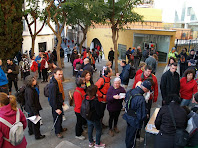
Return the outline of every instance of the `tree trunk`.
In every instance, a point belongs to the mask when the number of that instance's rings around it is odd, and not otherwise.
[[[114,50],[115,64],[115,74],[118,73],[118,55],[117,52],[118,54],[117,44],[117,40],[118,38],[116,36],[118,30],[116,28],[112,28],[112,38],[114,46]]]
[[[80,50],[80,54],[81,54],[82,46],[86,39],[87,32],[88,30],[88,26],[84,26],[86,27],[83,29],[83,38],[81,42],[80,43],[80,48],[79,46]]]
[[[35,42],[36,36],[32,36],[32,43],[31,56],[35,55],[34,54]]]
[[[60,53],[60,49],[62,41],[61,34],[62,33],[58,34],[57,38],[58,40],[57,49],[56,47],[57,57],[57,64],[59,68],[62,68],[61,64]]]

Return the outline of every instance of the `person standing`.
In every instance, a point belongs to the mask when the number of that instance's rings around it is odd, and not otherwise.
[[[169,95],[173,95],[174,94],[178,96],[179,96],[180,88],[180,81],[179,74],[176,72],[177,68],[177,63],[173,63],[170,65],[170,69],[162,75],[161,79],[160,88],[162,96],[162,105],[164,105],[166,103],[169,96]]]
[[[126,90],[128,86],[129,80],[130,69],[130,65],[125,63],[127,62],[123,60],[122,60],[120,64],[123,69],[120,75],[118,74],[116,75],[120,77],[121,81],[122,88],[123,86],[125,89]]]
[[[26,77],[25,81],[26,81],[25,95],[25,110],[28,114],[28,117],[37,116],[38,118],[39,114],[39,111],[43,109],[42,108],[39,101],[39,96],[38,94],[35,85],[36,87],[37,82],[35,78],[32,76],[30,75]],[[41,135],[40,130],[40,121],[38,121],[35,125],[32,121],[28,120],[28,126],[29,130],[28,131],[29,135],[30,135],[34,134],[36,140],[45,138],[45,135]]]
[[[43,82],[42,80],[41,83],[46,82],[47,82],[47,78],[48,78],[47,74],[48,64],[47,59],[46,61],[47,57],[46,54],[42,54],[44,55],[41,55],[41,65],[40,69],[42,73],[43,78]]]
[[[134,58],[131,47],[127,50],[126,55],[128,59],[128,65],[130,63],[132,67],[134,64]]]
[[[12,90],[12,82],[14,83],[15,89],[17,92],[18,90],[18,83],[17,85],[19,71],[19,67],[15,64],[13,63],[13,59],[8,59],[7,62],[7,66],[6,71],[8,80],[9,94],[11,94]]]
[[[186,48],[183,48],[181,53],[179,55],[180,61],[179,59],[180,71],[180,77],[182,77],[184,72],[187,68],[188,67],[187,60],[187,52],[186,54],[187,50]]]
[[[85,94],[84,88],[85,90],[85,80],[83,78],[79,78],[76,83],[77,86],[74,92],[73,96],[75,104],[75,105],[74,109],[77,120],[76,126],[75,127],[75,131],[76,135],[75,138],[82,140],[83,140],[86,138],[82,135],[83,129],[82,127],[84,123],[86,123],[86,120],[82,117],[80,113],[82,102],[86,93]]]
[[[134,66],[137,71],[137,69],[140,63],[140,61],[142,57],[142,51],[140,46],[137,46],[137,50],[136,48],[133,54],[134,56]]]
[[[129,90],[126,95],[125,99],[126,105],[125,114],[123,115],[123,119],[126,120],[127,124],[126,136],[125,140],[126,148],[133,148],[135,147],[136,135],[137,131],[142,128],[142,126],[143,122],[146,117],[146,112],[145,99],[143,95],[145,93],[151,90],[151,85],[150,81],[145,80],[145,81],[141,83],[140,87],[138,86],[134,89]]]
[[[1,91],[0,96],[0,117],[7,121],[8,122],[13,125],[16,121],[16,116],[18,111],[19,115],[19,122],[21,122],[23,126],[23,129],[24,131],[27,125],[26,119],[23,113],[20,109],[17,108],[17,104],[16,99],[13,95],[9,95],[9,97],[6,93],[2,93]],[[9,139],[9,135],[10,129],[8,126],[1,122],[0,123],[0,147],[3,148],[26,148],[27,144],[27,142],[25,136],[23,138],[21,142],[21,143],[16,146],[13,146],[11,143],[4,139],[5,138]]]
[[[124,88],[120,86],[121,82],[121,80],[120,78],[116,78],[115,77],[113,86],[109,86],[111,87],[108,89],[106,100],[107,98],[107,109],[109,112],[109,135],[113,137],[114,136],[114,132],[117,133],[119,133],[119,131],[117,127],[118,120],[122,107],[122,103],[125,96],[123,97],[119,94],[123,93],[127,93],[126,92]],[[114,128],[112,128],[113,124],[114,121]]]
[[[2,65],[2,61],[0,58],[0,92],[4,92],[4,93],[8,94],[8,81],[4,72],[1,67]]]
[[[61,67],[64,68],[64,58],[65,54],[64,56],[64,51],[62,47],[60,49],[60,55],[61,63]]]
[[[63,136],[61,132],[63,132],[67,130],[67,128],[63,128],[62,125],[63,107],[62,109],[63,101],[63,92],[61,92],[62,89],[60,88],[64,88],[62,86],[62,82],[63,72],[61,68],[57,68],[53,71],[54,73],[50,81],[49,88],[49,101],[50,105],[52,108],[52,113],[53,119],[55,123],[54,124],[55,129],[55,133],[58,138],[63,138]]]
[[[36,61],[38,65],[38,69],[39,77],[38,79],[41,79],[41,68],[40,70],[41,64],[41,58],[42,52],[39,52],[39,55],[35,58],[35,62]]]
[[[188,106],[190,104],[194,94],[197,92],[197,83],[194,79],[195,75],[195,71],[192,69],[191,68],[187,69],[184,73],[184,77],[181,78],[180,83],[180,96],[182,99],[182,101],[180,105],[183,106]]]
[[[146,64],[152,67],[152,73],[155,74],[156,72],[157,66],[157,62],[155,58],[153,56],[153,51],[152,53],[151,51],[149,56],[145,61]]]
[[[102,103],[101,104],[102,110],[101,110],[104,117],[104,112],[106,108],[107,101],[106,100],[106,95],[108,90],[110,86],[110,78],[112,75],[112,69],[108,67],[107,66],[104,70],[104,76],[100,77],[96,83],[95,84],[98,88],[97,94],[98,96],[98,101]],[[105,127],[105,126],[102,122],[103,127]]]
[[[23,64],[22,62],[22,67],[21,67],[23,74],[23,78],[25,81],[25,79],[29,74],[30,76],[30,65],[27,55],[24,54],[22,60]]]
[[[108,55],[108,59],[112,64],[111,69],[113,65],[114,56],[114,53],[113,48],[110,48],[109,54]]]
[[[56,66],[57,63],[57,54],[55,46],[54,49],[52,53],[53,57],[53,60]]]
[[[67,53],[68,63],[70,60],[71,50],[69,44],[67,47]]]
[[[176,48],[174,46],[172,49],[168,54],[168,58],[172,57],[176,59],[177,59],[178,55],[177,51],[176,53]]]

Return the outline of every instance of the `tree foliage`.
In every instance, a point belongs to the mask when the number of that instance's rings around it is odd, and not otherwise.
[[[28,28],[30,35],[32,39],[32,44],[31,55],[34,55],[34,50],[36,37],[42,30],[46,22],[46,18],[47,18],[45,14],[46,14],[45,9],[41,10],[40,6],[42,3],[42,1],[38,0],[26,0],[28,4],[26,9],[26,6],[24,6],[24,10],[23,15],[25,19],[28,26]],[[37,27],[37,22],[39,21],[43,22],[42,23],[41,27],[38,30]],[[34,25],[34,30],[32,30],[31,26]],[[31,22],[28,21],[30,20]]]
[[[14,0],[16,1],[10,0],[1,0],[0,3],[0,58],[4,60],[9,58],[13,58],[15,54],[19,51],[21,51],[22,45],[22,34],[23,30],[22,17],[22,8],[23,0]]]
[[[115,53],[119,52],[118,51],[117,47],[117,43],[119,36],[119,30],[122,29],[128,28],[127,24],[128,25],[130,23],[143,21],[143,16],[140,15],[133,11],[133,8],[137,5],[142,3],[144,1],[142,0],[106,0],[104,3],[103,7],[105,11],[104,16],[103,15],[104,20],[103,23],[106,24],[111,25],[112,35],[112,39],[114,46]],[[115,73],[119,72],[118,71],[118,56],[119,55],[115,54]]]

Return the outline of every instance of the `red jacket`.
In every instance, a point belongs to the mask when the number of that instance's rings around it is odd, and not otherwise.
[[[141,69],[140,69],[136,71],[136,73],[135,77],[143,72]]]
[[[32,64],[30,68],[32,72],[34,72],[38,70],[38,65],[36,61],[32,60]]]
[[[80,59],[75,59],[73,63],[74,70],[75,68],[76,70],[76,63],[80,62],[81,66],[83,62],[83,60],[79,58]]]
[[[186,99],[188,100],[192,99],[193,93],[194,95],[197,91],[197,84],[195,80],[193,78],[191,81],[187,82],[187,78],[186,77],[182,77],[184,78],[181,78],[180,83],[180,96],[182,99]]]
[[[152,89],[153,92],[154,90],[154,95],[155,96],[151,95],[150,100],[153,99],[153,102],[156,102],[157,101],[158,93],[158,84],[156,76],[152,74],[152,77],[154,84],[151,89]],[[143,74],[143,73],[140,74],[135,77],[135,80],[132,88],[134,89],[136,85],[137,82],[146,80],[148,77],[145,77]]]
[[[45,69],[45,63],[47,62],[45,58],[43,58],[41,62],[41,65],[40,70]]]
[[[106,96],[108,90],[110,86],[110,77],[102,76],[104,77],[99,78],[99,79],[95,84],[98,88],[98,89],[97,93],[99,102],[106,102]],[[104,83],[104,87],[100,90],[99,90],[102,86]],[[104,82],[104,78],[105,80],[105,85]],[[103,97],[104,95],[105,97]]]
[[[2,138],[4,137],[8,139],[9,139],[9,134],[10,128],[1,122],[0,123],[0,148],[26,148],[27,144],[26,138],[24,136],[22,143],[16,146],[14,146],[7,141]],[[9,104],[0,108],[0,117],[8,121],[9,123],[14,124],[16,121],[16,111],[15,111],[11,109],[11,105]],[[23,125],[23,126],[24,131],[27,125],[26,119],[24,115],[20,109],[19,108],[20,114],[20,121]]]
[[[85,92],[83,88],[78,87],[77,86],[75,90],[77,90],[81,92],[81,95],[79,92],[75,91],[73,95],[74,100],[75,104],[74,110],[76,113],[80,113],[81,107],[82,102],[86,93]]]

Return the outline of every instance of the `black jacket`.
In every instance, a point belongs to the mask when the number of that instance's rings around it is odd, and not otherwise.
[[[155,121],[155,125],[158,130],[160,130],[161,133],[169,135],[174,135],[176,132],[171,116],[168,107],[168,105],[165,105],[160,109]],[[171,102],[170,105],[171,109],[172,109],[177,128],[184,129],[187,127],[187,115],[184,109],[178,104],[174,102]]]
[[[12,65],[7,65],[6,71],[8,79],[14,80],[18,78],[17,77],[19,73],[19,69],[18,65],[17,65],[13,63]],[[11,69],[12,71],[12,73],[8,73],[8,69]]]
[[[108,59],[109,61],[110,59],[110,61],[114,59],[114,51],[112,49],[110,52],[109,50]]]
[[[93,69],[90,63],[89,63],[85,65],[84,64],[83,70],[87,70],[88,71],[93,75]]]
[[[64,58],[64,51],[62,47],[60,50],[60,58]]]
[[[129,81],[130,69],[130,65],[128,64],[124,66],[122,71],[120,75],[121,83],[121,84],[128,85]]]
[[[179,97],[180,86],[180,82],[179,75],[176,71],[174,74],[174,76],[170,71],[169,69],[168,71],[163,74],[161,78],[160,89],[161,89],[162,99],[166,101],[168,96],[172,94],[177,94]]]
[[[39,96],[35,88],[33,87],[27,86],[25,89],[25,111],[29,113],[30,114],[35,115],[39,115],[39,111],[43,109],[42,108],[39,101]]]
[[[97,97],[92,100],[90,100],[90,110],[92,113],[91,119],[89,120],[94,121],[99,121],[103,116],[103,111],[100,109],[102,109],[101,104],[101,102],[99,102]],[[89,99],[89,97],[87,96],[85,96],[85,99]]]
[[[48,87],[49,91],[49,100],[50,106],[54,109],[52,110],[56,110],[58,109],[62,110],[63,100],[62,95],[63,94],[59,92],[58,82],[57,81],[54,77],[54,75],[50,81],[49,88]]]

